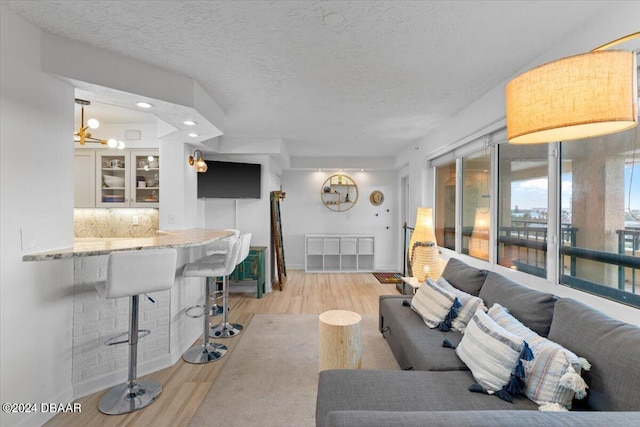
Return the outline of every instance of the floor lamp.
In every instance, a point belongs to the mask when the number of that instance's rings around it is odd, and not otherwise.
[[[413,249],[416,242],[433,242],[435,247],[437,248],[437,242],[434,231],[433,222],[433,212],[432,208],[420,207],[417,212],[415,227],[410,240],[408,250],[407,259],[408,275],[409,277],[413,276],[412,261]]]

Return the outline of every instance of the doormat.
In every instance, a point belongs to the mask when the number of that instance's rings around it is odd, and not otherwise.
[[[387,284],[393,284],[402,283],[402,275],[399,273],[384,273],[374,272],[376,273],[372,273],[378,280],[380,283]]]

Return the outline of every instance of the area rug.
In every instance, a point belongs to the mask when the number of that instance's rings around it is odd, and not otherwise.
[[[298,427],[315,426],[315,412],[318,377],[319,324],[318,315],[268,315],[256,314],[242,335],[236,338],[240,340],[233,350],[214,383],[190,422],[190,426],[208,426],[212,425],[245,427],[256,426],[294,426]],[[387,343],[378,330],[378,315],[363,315],[361,325],[362,369],[400,369]]]
[[[372,273],[378,280],[380,283],[387,284],[394,284],[401,283],[402,281],[402,274],[398,273],[384,272],[385,273],[374,272],[376,273]]]

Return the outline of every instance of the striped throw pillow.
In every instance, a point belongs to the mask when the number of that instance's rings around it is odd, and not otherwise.
[[[417,290],[411,301],[411,308],[422,317],[425,324],[431,328],[435,328],[440,326],[450,312],[456,301],[456,295],[439,287],[433,280],[427,279]]]
[[[526,340],[535,356],[533,360],[524,362],[526,375],[525,384],[526,384],[525,395],[531,400],[542,406],[540,409],[553,408],[553,404],[558,404],[569,410],[574,396],[579,399],[585,397],[587,385],[580,375],[582,367],[588,367],[588,363],[560,345],[540,336],[525,326],[510,314],[507,309],[496,302],[489,310],[488,315],[502,327]]]
[[[512,374],[515,370],[523,350],[524,340],[516,335],[509,332],[499,325],[481,310],[477,310],[468,324],[462,339],[455,351],[471,371],[477,383],[490,393],[500,391],[509,384]]]
[[[457,313],[457,317],[452,320],[452,328],[463,333],[468,323],[476,311],[480,309],[486,313],[487,309],[482,299],[467,293],[454,287],[442,277],[437,280],[437,284],[443,289],[454,293],[458,299],[461,305]]]

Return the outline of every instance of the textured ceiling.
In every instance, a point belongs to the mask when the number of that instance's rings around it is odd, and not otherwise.
[[[604,7],[611,7],[611,1],[222,1],[2,1],[15,13],[45,30],[150,63],[196,79],[226,112],[225,136],[240,136],[282,138],[293,156],[361,155],[374,156],[392,155],[518,71],[572,31],[582,27]]]

